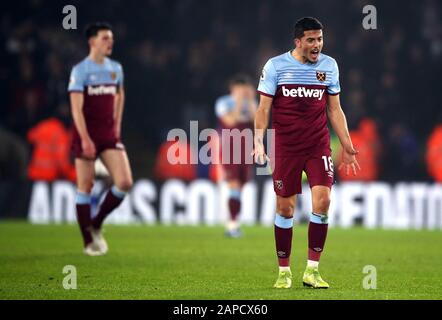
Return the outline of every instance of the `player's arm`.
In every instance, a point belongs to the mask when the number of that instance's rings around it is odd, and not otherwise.
[[[328,95],[328,106],[327,110],[329,119],[332,126],[339,139],[343,149],[342,163],[340,165],[338,169],[340,170],[345,167],[346,173],[348,176],[350,168],[355,176],[358,170],[360,170],[360,167],[356,159],[356,155],[358,152],[354,149],[349,132],[345,115],[342,109],[340,102],[339,94],[334,95]]]
[[[269,161],[268,157],[265,153],[264,143],[263,145],[264,138],[264,134],[267,130],[270,116],[270,112],[273,102],[273,98],[275,94],[277,86],[277,71],[271,60],[268,60],[263,69],[258,87],[258,91],[260,94],[260,98],[258,108],[255,115],[254,149],[253,153],[255,160],[258,164],[264,164],[265,160]]]
[[[96,151],[95,146],[93,142],[88,133],[85,119],[83,113],[84,97],[82,92],[70,92],[71,111],[75,126],[78,132],[81,139],[82,149],[83,153],[85,157],[93,159],[95,157]]]
[[[120,138],[121,133],[121,129],[122,117],[124,108],[125,98],[125,91],[123,85],[120,85],[118,92],[115,98],[114,117],[115,127],[115,131],[117,138]]]
[[[269,160],[268,156],[265,154],[265,150],[263,142],[264,138],[264,134],[267,130],[270,116],[270,112],[273,102],[273,98],[265,95],[261,95],[259,105],[255,115],[254,128],[254,149],[253,153],[255,160],[258,164],[264,164],[264,162]]]
[[[241,108],[241,104],[237,101],[235,101],[235,105],[232,111],[229,112],[222,116],[221,119],[222,121],[225,125],[230,127],[235,125],[237,123],[238,119],[240,116]]]

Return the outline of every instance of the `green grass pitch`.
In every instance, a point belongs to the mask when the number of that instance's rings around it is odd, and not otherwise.
[[[268,227],[244,227],[245,236],[240,239],[228,239],[223,237],[223,227],[135,226],[106,226],[106,235],[110,248],[108,255],[100,257],[87,257],[82,254],[79,229],[76,225],[37,226],[22,222],[1,222],[0,227],[0,299],[184,299],[188,300],[213,299],[295,299],[442,299],[442,231],[396,231],[353,229],[330,229],[325,249],[320,266],[321,275],[332,287],[327,290],[316,290],[303,287],[301,278],[306,263],[307,245],[307,226],[295,226],[292,253],[293,288],[289,289],[277,289],[271,288],[277,276],[277,266],[274,247],[273,229]],[[65,265],[75,265],[77,272],[77,290],[65,290],[62,285],[65,276],[62,272]],[[362,285],[365,275],[362,268],[367,265],[375,265],[377,273],[377,290],[365,290]]]

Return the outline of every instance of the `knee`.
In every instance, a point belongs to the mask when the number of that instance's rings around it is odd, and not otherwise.
[[[285,218],[292,218],[294,213],[294,209],[293,205],[289,204],[279,204],[277,209],[278,214],[279,214]]]
[[[132,178],[129,177],[127,178],[122,179],[118,181],[117,180],[115,184],[118,189],[122,191],[127,192],[131,189],[133,185],[133,181]]]
[[[316,199],[316,203],[315,205],[316,211],[317,211],[323,214],[327,214],[330,204],[330,196],[326,195],[321,195]]]

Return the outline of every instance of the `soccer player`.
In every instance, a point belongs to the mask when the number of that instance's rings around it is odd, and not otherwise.
[[[227,223],[225,235],[229,237],[236,238],[242,235],[239,225],[239,215],[241,207],[241,190],[243,186],[250,178],[253,164],[248,164],[246,160],[246,155],[250,155],[251,150],[246,150],[244,140],[238,141],[224,135],[221,141],[221,152],[227,152],[227,148],[230,148],[230,156],[229,163],[222,163],[224,177],[228,184],[229,190],[229,198],[228,203],[230,218]],[[255,90],[250,79],[244,75],[237,75],[230,80],[229,84],[230,94],[218,98],[215,105],[215,111],[219,121],[219,128],[232,130],[237,129],[240,131],[253,128],[253,121],[257,108],[257,104],[255,94]],[[241,152],[241,160],[239,164],[234,163],[234,153]],[[225,139],[231,139],[230,143]]]
[[[73,67],[68,88],[70,95],[72,114],[75,125],[72,147],[75,158],[75,164],[77,175],[77,186],[78,190],[76,199],[77,217],[84,243],[84,253],[91,256],[104,254],[109,250],[101,231],[102,224],[105,219],[123,200],[126,194],[132,185],[132,174],[125,148],[120,139],[121,131],[121,123],[124,103],[123,72],[121,64],[107,57],[112,53],[114,40],[111,26],[106,23],[95,23],[87,27],[86,34],[90,50],[86,58]],[[114,184],[107,193],[96,216],[92,220],[91,213],[91,190],[93,186],[95,173],[94,166],[97,156],[101,159],[111,176]]]
[[[354,149],[347,127],[346,118],[341,108],[339,96],[340,88],[338,66],[334,59],[322,53],[323,41],[322,25],[316,18],[306,17],[296,21],[294,32],[294,49],[281,55],[271,58],[264,66],[258,88],[260,95],[260,101],[255,120],[254,156],[257,163],[263,163],[268,159],[263,144],[263,136],[268,124],[270,110],[272,109],[272,126],[275,131],[275,157],[273,169],[274,190],[277,196],[276,210],[274,230],[279,268],[279,275],[274,287],[279,288],[290,288],[292,281],[290,262],[294,208],[296,203],[296,195],[301,193],[301,179],[302,171],[306,171],[312,194],[312,209],[308,230],[308,261],[303,277],[303,285],[315,288],[328,288],[329,284],[322,279],[318,271],[319,259],[324,248],[328,227],[328,215],[331,187],[334,181],[334,170],[331,155],[329,132],[327,126],[327,116],[342,145],[343,153],[342,162],[339,169],[345,168],[347,175],[351,169],[354,175],[360,168],[355,156],[358,152]]]

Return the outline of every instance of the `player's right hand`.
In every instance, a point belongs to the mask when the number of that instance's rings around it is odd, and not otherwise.
[[[237,90],[233,91],[231,95],[236,105],[237,105],[241,106],[244,100],[244,95],[243,90],[239,89],[235,89]]]
[[[258,165],[263,165],[268,161],[270,161],[269,157],[267,156],[265,152],[264,145],[261,143],[255,143],[255,147],[252,153],[252,155],[254,158],[255,163],[260,164]]]
[[[95,158],[96,153],[96,149],[95,145],[91,139],[89,138],[85,139],[82,139],[82,143],[81,141],[82,146],[83,156],[87,159],[89,159],[94,160]]]

